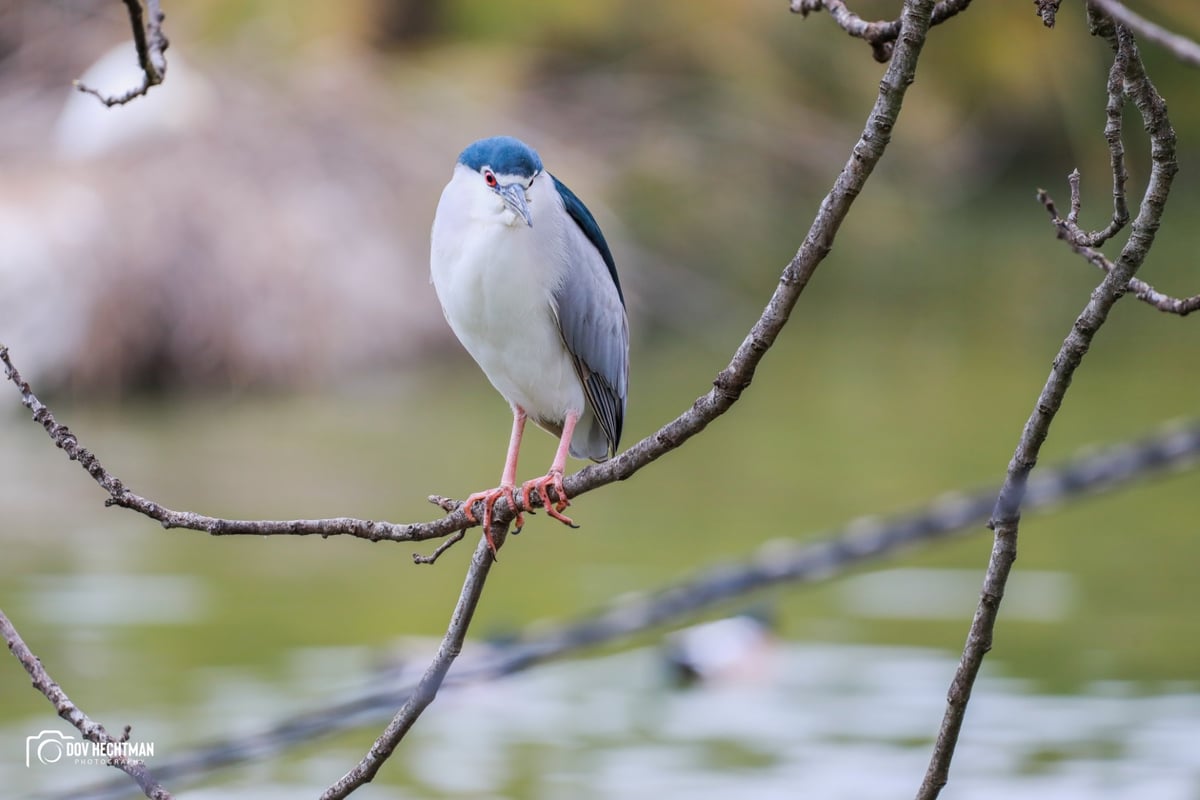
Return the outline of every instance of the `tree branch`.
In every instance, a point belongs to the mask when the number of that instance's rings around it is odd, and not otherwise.
[[[462,510],[435,521],[419,524],[401,524],[344,517],[306,520],[237,520],[216,518],[188,511],[172,510],[129,490],[119,478],[109,472],[92,452],[82,446],[74,433],[57,421],[51,411],[35,394],[12,362],[8,349],[0,344],[0,362],[4,365],[6,378],[16,385],[21,395],[23,405],[31,411],[35,421],[42,426],[55,445],[81,466],[109,495],[105,505],[131,509],[159,522],[167,529],[180,528],[202,531],[214,536],[239,535],[315,535],[323,537],[345,535],[372,541],[418,541],[447,536],[471,526]],[[497,519],[510,519],[507,512],[497,514]]]
[[[449,627],[434,658],[421,679],[387,727],[357,765],[327,789],[321,796],[321,800],[333,800],[347,796],[361,786],[371,781],[422,712],[435,698],[452,664],[460,653],[470,622],[477,607],[488,573],[495,560],[488,541],[481,537],[471,561],[461,594],[452,615]],[[500,533],[495,545],[500,546],[508,524],[493,525],[493,537]]]
[[[984,657],[991,648],[997,614],[1016,552],[1020,515],[1028,479],[1075,372],[1115,303],[1126,292],[1131,278],[1144,261],[1154,239],[1177,167],[1175,159],[1175,135],[1167,116],[1166,105],[1147,76],[1131,33],[1125,28],[1093,19],[1096,33],[1111,41],[1123,79],[1123,91],[1140,111],[1151,142],[1151,175],[1141,206],[1118,262],[1094,291],[1059,350],[1050,373],[1020,437],[989,524],[995,535],[981,596],[947,699],[947,707],[925,777],[917,794],[918,800],[935,799],[946,782],[972,689]]]
[[[85,739],[102,745],[115,744],[127,740],[130,728],[126,726],[124,738],[119,739],[112,737],[101,724],[92,720],[72,702],[57,682],[50,677],[40,659],[29,648],[4,612],[0,609],[0,630],[9,649],[31,677],[33,687],[43,694],[54,706],[59,716],[76,728]],[[135,781],[146,797],[156,800],[172,800],[172,796],[150,773],[143,762],[122,756],[115,756],[109,759],[108,764],[124,772]]]
[[[1173,56],[1182,62],[1194,66],[1200,66],[1200,44],[1181,35],[1172,32],[1138,15],[1116,0],[1086,0],[1090,6],[1102,12],[1115,21],[1127,27],[1137,34],[1169,51]]]
[[[1058,238],[1064,240],[1073,251],[1098,268],[1107,273],[1113,271],[1115,265],[1099,251],[1082,243],[1090,234],[1085,233],[1067,219],[1062,219],[1053,200],[1045,190],[1039,189],[1037,195],[1039,201],[1045,206],[1051,217],[1052,224],[1056,227]],[[1138,299],[1166,313],[1174,314],[1182,317],[1200,309],[1200,295],[1178,298],[1162,293],[1150,284],[1134,276],[1128,283],[1128,289]],[[1074,197],[1076,185],[1072,183],[1072,194]],[[1077,177],[1079,172],[1075,171],[1070,177]]]
[[[144,21],[141,0],[122,0],[127,9],[142,77],[141,84],[120,95],[106,95],[76,79],[73,84],[77,90],[94,96],[106,106],[122,105],[137,97],[147,94],[151,87],[162,83],[165,78],[167,66],[165,55],[169,42],[161,30],[165,16],[160,7],[160,0],[146,0],[146,14],[149,18],[148,23]]]
[[[870,45],[876,62],[885,63],[891,59],[895,40],[901,31],[901,20],[867,22],[848,8],[843,0],[790,0],[790,10],[806,18],[810,12],[826,10],[838,25],[850,36],[862,39]],[[966,9],[972,0],[941,0],[934,6],[930,25],[938,25]]]
[[[1109,225],[1103,230],[1087,234],[1080,232],[1082,244],[1089,247],[1100,246],[1121,231],[1130,220],[1126,196],[1126,183],[1128,179],[1128,172],[1125,166],[1123,136],[1123,112],[1125,103],[1124,80],[1120,59],[1115,58],[1109,74],[1107,85],[1108,99],[1106,106],[1106,123],[1104,134],[1110,150],[1110,168],[1113,178],[1113,213]],[[1068,220],[1076,226],[1081,207],[1080,176],[1078,170],[1074,170],[1068,178],[1071,191],[1071,209]]]

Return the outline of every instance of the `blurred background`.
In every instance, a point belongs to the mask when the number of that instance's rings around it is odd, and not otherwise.
[[[822,14],[801,20],[783,2],[472,0],[167,0],[168,80],[128,106],[109,109],[70,88],[73,78],[118,93],[139,81],[124,5],[114,0],[0,1],[0,340],[55,413],[134,490],[169,506],[229,517],[432,519],[431,492],[459,497],[497,482],[510,413],[447,330],[428,280],[428,233],[440,191],[464,145],[497,132],[523,137],[588,204],[611,241],[628,299],[633,341],[626,446],[651,433],[706,391],[764,305],[861,130],[884,67]],[[1111,213],[1111,179],[1103,133],[1108,46],[1088,36],[1080,3],[1067,3],[1048,31],[1027,3],[980,3],[932,33],[890,148],[748,392],[731,413],[661,463],[575,503],[576,532],[535,517],[492,573],[469,645],[593,609],[616,595],[652,589],[781,537],[803,540],[861,515],[910,511],[942,492],[999,482],[1054,354],[1100,275],[1058,241],[1033,193],[1044,186],[1065,208],[1067,172],[1082,171],[1085,226],[1102,228]],[[672,689],[656,636],[440,698],[364,797],[795,797],[798,785],[823,798],[903,797],[918,786],[992,541],[979,533],[811,588],[754,596],[774,623],[763,666],[718,684]],[[351,540],[213,539],[103,508],[101,490],[48,444],[11,389],[0,409],[0,604],[77,703],[113,730],[128,722],[165,757],[376,685],[394,660],[423,659],[445,627],[471,547],[463,543],[430,568],[411,565],[409,548]],[[966,727],[947,797],[1200,797],[1197,474],[1186,472],[1026,519],[1014,585]],[[1047,465],[1091,444],[1121,441],[1198,410],[1197,325],[1129,300],[1118,305],[1077,376],[1041,459]],[[1148,71],[1172,108],[1182,168],[1143,279],[1176,296],[1197,293],[1200,121],[1197,74],[1143,43]],[[371,727],[202,779],[187,797],[306,797],[343,774],[379,731]],[[0,663],[0,779],[19,793],[66,792],[111,776],[98,767],[24,766],[25,738],[61,724],[12,659]],[[1132,109],[1125,128],[1132,203],[1147,180],[1147,145]],[[1200,36],[1189,0],[1133,5],[1190,37]],[[528,436],[521,472],[539,473],[555,442]],[[895,17],[899,3],[877,0],[854,7],[866,18]]]

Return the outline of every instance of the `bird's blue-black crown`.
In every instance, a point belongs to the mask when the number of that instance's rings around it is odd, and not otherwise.
[[[536,151],[518,139],[510,136],[497,136],[476,141],[464,150],[458,160],[470,169],[477,171],[486,165],[498,174],[531,177],[543,170],[543,164]]]

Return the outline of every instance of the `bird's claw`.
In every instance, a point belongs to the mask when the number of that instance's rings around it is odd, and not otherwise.
[[[573,528],[579,527],[570,518],[560,513],[570,505],[563,483],[563,472],[552,469],[546,476],[525,482],[522,486],[521,493],[524,507],[531,509],[535,506],[531,500],[531,493],[536,490],[542,506],[551,517]],[[552,503],[549,497],[548,487],[554,487],[558,502]]]
[[[497,548],[491,533],[495,503],[502,498],[506,499],[511,510],[515,513],[514,524],[514,533],[519,533],[525,523],[521,507],[516,500],[514,485],[505,484],[490,490],[471,494],[464,502],[463,506],[467,520],[473,523],[478,521],[472,508],[476,502],[483,501],[484,509],[482,524],[487,542],[492,552],[493,556],[497,556]]]

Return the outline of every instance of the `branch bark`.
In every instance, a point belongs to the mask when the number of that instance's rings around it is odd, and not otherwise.
[[[159,522],[167,529],[180,528],[202,531],[214,536],[239,535],[315,535],[323,537],[346,535],[371,541],[416,541],[444,537],[471,526],[461,509],[447,517],[424,524],[403,524],[343,517],[307,520],[237,520],[217,518],[193,512],[172,510],[129,490],[121,479],[109,472],[92,452],[81,445],[75,434],[66,426],[58,422],[51,411],[36,395],[13,363],[7,348],[0,344],[0,362],[4,365],[6,378],[16,385],[21,395],[22,404],[31,411],[35,422],[42,426],[52,441],[71,460],[76,462],[110,495],[104,504],[130,509]]]
[[[862,39],[870,45],[876,62],[885,63],[891,59],[895,42],[901,30],[901,19],[869,22],[848,8],[844,0],[790,0],[790,10],[805,17],[811,12],[825,10],[846,33],[853,37]],[[938,25],[966,9],[972,0],[940,0],[932,10],[931,25]]]
[[[1175,159],[1175,135],[1168,119],[1166,105],[1147,76],[1131,32],[1107,19],[1092,17],[1094,32],[1111,41],[1123,80],[1123,92],[1139,110],[1151,141],[1151,175],[1141,206],[1119,260],[1093,292],[1062,345],[1015,450],[989,524],[996,534],[980,598],[948,696],[947,707],[924,779],[916,796],[920,800],[936,798],[946,783],[973,686],[986,653],[991,649],[995,624],[1007,580],[1016,556],[1021,510],[1028,479],[1075,372],[1113,306],[1127,290],[1130,280],[1144,261],[1152,245],[1177,167]]]
[[[1142,17],[1129,9],[1117,0],[1086,0],[1090,6],[1100,11],[1118,23],[1125,26],[1137,34],[1169,51],[1173,56],[1182,62],[1194,66],[1200,67],[1200,44],[1185,37],[1170,31]]]
[[[1072,250],[1105,273],[1111,273],[1116,266],[1102,253],[1092,247],[1082,244],[1091,235],[1082,231],[1068,219],[1061,218],[1053,200],[1045,190],[1039,190],[1037,194],[1039,200],[1046,208],[1057,231],[1058,238],[1064,240]],[[1154,286],[1139,278],[1133,276],[1128,283],[1128,289],[1136,298],[1161,311],[1184,317],[1200,308],[1200,294],[1182,298],[1171,296],[1157,290]],[[1076,183],[1072,183],[1072,191],[1073,197],[1077,189]],[[1072,173],[1072,179],[1078,175],[1077,171]]]

